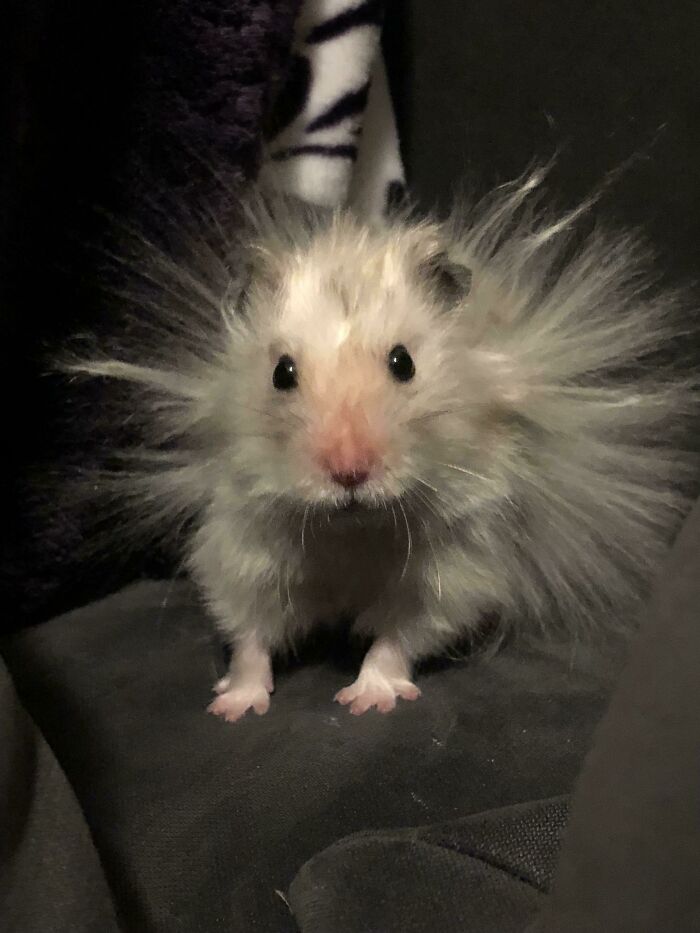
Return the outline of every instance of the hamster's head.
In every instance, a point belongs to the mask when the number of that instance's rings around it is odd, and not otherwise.
[[[230,468],[250,493],[300,507],[387,509],[398,500],[449,514],[463,511],[483,496],[497,494],[502,484],[494,449],[505,442],[493,412],[503,408],[505,394],[501,369],[479,346],[479,327],[470,316],[471,269],[450,257],[439,225],[401,225],[372,229],[342,215],[298,248],[274,251],[260,245],[250,282],[231,330],[225,412]]]

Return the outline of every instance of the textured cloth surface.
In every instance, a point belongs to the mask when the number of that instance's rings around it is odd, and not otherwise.
[[[6,668],[0,661],[0,924],[4,933],[116,933],[117,925],[110,894],[83,815],[67,780],[48,745],[20,703]]]
[[[530,933],[694,933],[700,929],[700,690],[700,507],[698,503],[679,537],[657,588],[645,625],[582,772],[550,904]]]
[[[355,675],[338,632],[321,637],[302,654],[301,662],[279,671],[271,711],[233,726],[205,714],[211,686],[221,667],[221,650],[212,644],[209,622],[185,585],[145,583],[5,641],[4,652],[22,700],[49,741],[85,813],[124,925],[131,931],[186,933],[221,930],[282,932],[296,929],[282,896],[304,862],[351,832],[452,821],[479,811],[569,792],[605,702],[614,669],[600,659],[537,654],[513,647],[494,658],[436,666],[419,675],[423,698],[386,716],[371,713],[357,719],[331,702],[335,691]],[[458,849],[442,839],[438,844],[452,865]]]
[[[434,930],[443,933],[519,933],[540,906],[552,875],[568,810],[564,797],[497,810],[435,826],[390,832],[356,834],[329,847],[304,865],[290,887],[290,901],[302,933],[360,933],[365,930],[386,933],[427,933]]]

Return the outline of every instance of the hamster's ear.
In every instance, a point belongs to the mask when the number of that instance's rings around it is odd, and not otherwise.
[[[236,314],[246,317],[248,312],[250,292],[252,285],[254,273],[252,264],[246,262],[239,278],[231,283],[230,290],[230,302],[234,309]]]
[[[449,308],[454,307],[466,298],[470,293],[472,281],[472,271],[465,266],[451,260],[447,252],[443,251],[438,253],[423,261],[419,268],[419,277],[433,292],[440,302]]]
[[[251,299],[255,293],[264,292],[268,294],[277,290],[281,279],[281,273],[273,257],[264,250],[256,247],[247,254],[241,264],[241,273],[232,284],[232,300],[237,313],[247,317]]]

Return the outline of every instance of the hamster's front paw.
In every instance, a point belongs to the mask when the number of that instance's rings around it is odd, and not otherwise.
[[[375,671],[361,672],[357,680],[352,684],[340,690],[335,696],[335,700],[342,705],[350,705],[350,712],[354,715],[361,715],[374,706],[379,712],[386,713],[394,709],[398,697],[407,700],[416,700],[421,694],[419,688],[408,679],[387,676]]]
[[[270,693],[273,685],[257,681],[243,681],[233,682],[229,676],[216,683],[214,690],[219,694],[212,703],[207,707],[207,711],[221,717],[228,722],[234,722],[240,719],[251,707],[257,715],[262,715],[268,711],[270,704]]]

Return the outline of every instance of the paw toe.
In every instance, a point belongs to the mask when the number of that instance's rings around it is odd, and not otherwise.
[[[254,711],[257,715],[263,715],[269,710],[270,704],[270,699],[268,694],[253,702],[252,707]]]
[[[372,704],[370,699],[364,695],[360,695],[351,703],[350,710],[351,714],[357,716],[364,714],[369,709]]]
[[[421,695],[421,691],[416,685],[409,681],[404,684],[399,685],[396,689],[397,695],[401,697],[402,699],[412,701],[418,699]]]
[[[334,701],[342,705],[346,705],[349,703],[351,703],[355,695],[350,687],[346,687],[337,692],[334,698]]]
[[[387,713],[392,711],[396,706],[396,701],[395,696],[387,695],[377,698],[375,703],[377,710],[381,713]]]

